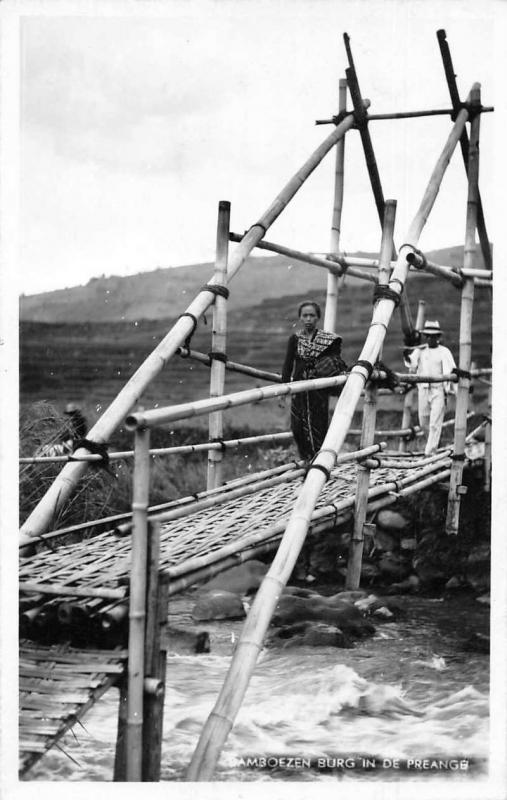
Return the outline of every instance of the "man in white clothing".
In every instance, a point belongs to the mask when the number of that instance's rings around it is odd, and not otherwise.
[[[427,438],[425,448],[425,455],[433,454],[437,450],[440,439],[446,404],[448,394],[455,394],[455,386],[452,381],[433,383],[418,383],[418,411],[419,423]],[[440,345],[441,329],[438,321],[427,321],[422,331],[428,343],[404,353],[404,360],[408,367],[418,375],[432,377],[437,377],[444,374],[450,374],[456,367],[454,359],[449,349]]]

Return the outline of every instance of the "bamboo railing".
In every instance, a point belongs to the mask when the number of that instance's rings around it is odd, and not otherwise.
[[[342,446],[361,392],[369,376],[369,368],[363,364],[374,364],[382,347],[388,325],[394,310],[394,299],[383,298],[375,304],[371,324],[358,363],[353,367],[339,398],[322,448],[308,473],[275,557],[251,608],[225,681],[217,701],[204,727],[188,771],[188,780],[209,780],[212,776],[223,745],[233,724],[250,680],[266,631],[282,590],[291,573],[305,539],[310,519],[320,492]],[[420,205],[398,254],[398,258],[389,283],[389,287],[397,297],[402,293],[408,270],[407,255],[417,247],[419,238],[436,198],[444,174],[468,118],[468,111],[464,108],[459,113],[440,157],[434,169]]]
[[[335,255],[339,254],[341,223],[344,188],[344,172],[345,136],[336,145],[334,190],[330,242],[330,254]],[[339,283],[339,277],[334,270],[328,268],[325,311],[323,323],[324,330],[336,333],[336,324]],[[345,113],[347,84],[345,80],[339,80],[338,114]]]

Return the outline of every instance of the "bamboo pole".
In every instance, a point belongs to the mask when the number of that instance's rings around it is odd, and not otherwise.
[[[369,282],[375,282],[375,277],[359,267],[370,267],[377,266],[378,262],[374,259],[350,257],[339,254],[335,258],[304,252],[268,241],[262,240],[256,246],[257,249],[261,249],[280,254],[301,262],[311,264],[328,270],[339,276],[344,275],[346,272],[353,276]],[[234,242],[240,242],[242,238],[239,234],[231,233],[229,239]]]
[[[166,576],[159,576],[160,536],[159,525],[151,523],[149,528],[147,606],[145,645],[145,687],[143,709],[143,730],[142,781],[159,781],[160,777],[164,698],[165,694],[165,665],[166,659],[165,646],[162,646],[162,634],[167,622],[168,600],[168,585]],[[147,681],[155,681],[156,691],[147,691]]]
[[[124,671],[118,680],[119,700],[115,754],[113,778],[113,782],[126,782],[126,763],[127,759],[126,740],[127,718],[128,686],[128,679],[127,675]]]
[[[364,528],[366,517],[370,479],[370,467],[366,462],[357,465],[357,478],[354,515],[354,524],[350,544],[345,585],[346,589],[359,589],[361,572],[364,541]],[[388,286],[390,271],[390,260],[393,247],[393,239],[396,211],[396,200],[386,200],[385,207],[378,275],[379,285]],[[369,382],[366,387],[366,397],[363,409],[361,447],[367,447],[373,444],[375,436],[376,415],[377,407],[377,388],[375,383]]]
[[[491,384],[488,388],[488,418],[485,431],[484,462],[484,490],[488,493],[491,489],[491,473],[492,451],[492,426],[491,422],[492,400],[492,388]]]
[[[454,436],[454,457],[451,473],[447,510],[446,531],[447,535],[457,535],[459,527],[459,515],[461,494],[464,490],[461,485],[465,454],[466,424],[470,383],[470,374],[472,353],[472,324],[474,293],[473,278],[465,278],[461,294],[459,368],[465,373],[460,375],[457,389]],[[464,255],[464,268],[473,268],[476,248],[475,233],[477,226],[478,200],[479,152],[480,112],[472,116],[468,164],[468,193]],[[476,84],[471,93],[471,106],[480,109],[480,85]]]
[[[340,386],[346,382],[346,375],[332,377],[297,381],[271,386],[255,388],[225,395],[219,398],[195,401],[158,409],[130,414],[125,421],[125,425],[128,430],[134,430],[138,427],[154,427],[178,419],[185,419],[205,414],[210,411],[235,407],[281,396]]]
[[[131,546],[131,568],[129,610],[129,643],[126,748],[127,752],[126,765],[126,781],[140,781],[142,769],[143,686],[144,682],[144,645],[146,614],[147,554],[147,542],[148,534],[147,511],[149,499],[149,429],[138,429],[135,438],[135,456],[133,482],[133,500],[132,505],[133,527]]]
[[[404,429],[411,427],[412,419],[414,395],[413,391],[409,391],[405,394],[403,406],[401,428]],[[421,331],[424,326],[425,316],[425,300],[419,300],[416,321],[416,331]],[[406,437],[400,434],[400,439],[398,448],[400,452],[405,452],[406,448]]]
[[[255,368],[250,366],[227,360],[224,366],[226,371],[232,371],[247,375],[264,380],[268,380],[272,382],[281,381],[281,374]],[[184,347],[179,347],[178,354],[183,358],[190,358],[199,361],[207,366],[211,366],[212,360],[209,355]]]
[[[437,109],[419,110],[407,112],[391,112],[372,114],[368,114],[368,122],[373,121],[407,119],[411,118],[431,116],[440,116],[445,115],[452,116],[456,109]],[[315,125],[336,124],[336,117],[330,119],[316,120]],[[494,111],[494,107],[490,106],[486,106],[481,109],[481,113]]]
[[[208,780],[212,776],[223,746],[242,702],[268,626],[281,593],[293,569],[306,536],[308,527],[317,499],[326,480],[325,472],[331,469],[342,446],[356,406],[369,374],[368,368],[357,363],[352,369],[338,401],[322,448],[315,458],[296,501],[280,545],[270,568],[259,589],[246,621],[226,678],[218,699],[204,727],[188,771],[188,780]],[[434,203],[446,168],[468,117],[468,112],[464,110],[459,114],[440,157],[434,169],[418,210],[398,255],[397,263],[388,286],[399,295],[403,289],[408,270],[407,254],[416,247],[424,225]],[[394,311],[394,301],[383,297],[374,306],[372,320],[359,361],[374,364],[383,345],[387,327]]]
[[[213,323],[211,351],[214,355],[211,366],[209,398],[219,397],[224,394],[226,347],[227,319],[227,299],[217,294],[213,308]],[[228,239],[230,224],[230,202],[220,200],[218,212],[215,269],[214,282],[219,285],[225,285],[227,281]],[[209,448],[208,453],[207,476],[207,489],[214,489],[222,483],[222,464],[224,448],[217,449]],[[209,440],[221,440],[223,436],[223,418],[222,409],[209,413]]]
[[[351,97],[353,104],[371,186],[381,227],[383,226],[384,216],[384,200],[383,191],[373,146],[368,127],[368,113],[364,107],[357,74],[354,63],[348,34],[344,32],[343,37],[349,64],[346,74]],[[409,304],[404,290],[400,296],[400,319],[403,333],[406,339],[411,339],[413,331],[413,326]],[[392,257],[396,259],[396,249],[393,241]]]
[[[345,136],[337,142],[336,149],[334,190],[330,245],[330,254],[339,254],[341,222],[343,202],[344,180]],[[334,270],[328,270],[325,311],[323,323],[324,330],[336,333],[336,324],[339,278]],[[347,81],[342,79],[339,82],[339,113],[346,111],[346,99]]]
[[[165,366],[168,361],[194,330],[194,319],[198,320],[213,302],[215,296],[211,291],[201,290],[172,328],[125,385],[102,416],[88,433],[87,438],[95,442],[106,443],[110,436],[137,402],[148,385]],[[325,156],[355,123],[354,115],[350,113],[321,144],[289,181],[257,222],[245,233],[239,246],[231,256],[228,265],[228,283],[240,269],[248,255],[265,234]],[[47,529],[74,489],[87,467],[83,462],[72,462],[66,465],[21,528],[21,533],[34,538]],[[85,449],[78,449],[77,456],[84,454]]]
[[[449,46],[446,37],[446,33],[444,29],[439,29],[436,34],[440,50],[454,114],[458,114],[462,106],[460,99]],[[477,227],[484,263],[486,269],[492,269],[492,257],[488,234],[486,228],[481,198],[479,188],[477,191]],[[469,141],[466,129],[464,129],[460,139],[460,145],[465,169],[468,175],[469,165]]]

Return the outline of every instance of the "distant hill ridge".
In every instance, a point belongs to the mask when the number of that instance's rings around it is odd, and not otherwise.
[[[111,322],[174,318],[186,308],[198,291],[212,277],[214,266],[210,263],[158,269],[133,275],[92,278],[86,285],[33,295],[20,297],[20,320],[52,323]],[[326,282],[326,271],[282,256],[264,257],[250,256],[231,284],[229,307],[232,312],[258,305],[264,301],[292,295],[311,294],[322,290]],[[456,246],[428,252],[430,260],[449,266],[462,266],[463,246]],[[359,257],[376,257],[376,254],[356,253]],[[347,282],[355,283],[357,279],[348,276]]]

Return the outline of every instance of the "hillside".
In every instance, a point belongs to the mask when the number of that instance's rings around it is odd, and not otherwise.
[[[173,318],[183,311],[200,288],[213,275],[213,264],[204,264],[161,269],[124,277],[117,276],[93,278],[87,284],[41,294],[22,296],[20,300],[20,320],[55,323],[136,321]],[[326,279],[325,270],[280,256],[266,257],[250,256],[231,284],[230,311],[248,308],[259,304],[265,300],[277,299],[285,295],[299,295],[312,294],[317,287],[325,287]],[[463,247],[453,247],[431,252],[427,256],[435,262],[458,267],[462,262]],[[353,286],[358,282],[349,276],[346,283]],[[359,253],[355,255],[367,256],[372,254]]]
[[[61,408],[69,398],[84,404],[90,421],[94,420],[118,392],[157,343],[161,340],[183,308],[183,305],[171,309],[164,319],[116,322],[80,322],[51,324],[33,321],[21,322],[20,383],[22,404],[47,398]],[[284,293],[280,296],[252,304],[247,310],[239,308],[228,315],[228,356],[232,360],[277,372],[281,369],[287,338],[295,326],[297,304],[309,295],[323,303],[325,291],[315,283],[313,291],[303,291],[294,285],[294,294]],[[209,369],[197,362],[175,357],[147,390],[142,401],[145,406],[184,401],[206,396],[209,390]],[[414,313],[417,299],[426,300],[427,316],[438,316],[445,332],[444,342],[457,355],[459,324],[459,291],[438,279],[411,273],[407,289]],[[346,282],[340,293],[338,331],[343,336],[343,355],[348,364],[352,364],[358,357],[371,315],[372,286]],[[477,290],[474,312],[473,358],[482,366],[489,366],[491,342],[491,304],[488,290]],[[278,411],[276,405],[262,403],[258,409],[235,410],[227,418],[250,424],[254,412],[264,417],[264,429],[287,426],[287,413]],[[402,369],[402,337],[400,331],[399,314],[395,311],[395,317],[387,335],[384,351],[384,361],[395,369]],[[192,348],[206,353],[210,350],[211,317],[209,313],[207,326],[201,321],[192,341]],[[227,371],[226,390],[234,391],[260,383],[246,376]]]

